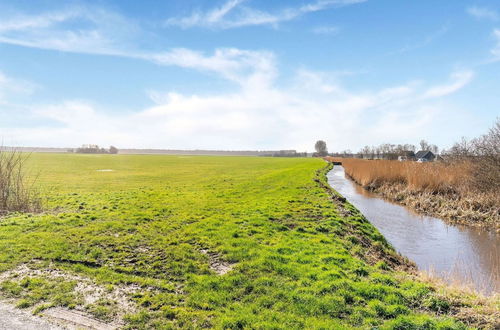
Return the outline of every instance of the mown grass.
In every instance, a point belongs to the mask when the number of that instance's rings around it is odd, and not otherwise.
[[[124,317],[124,328],[242,328],[279,329],[322,328],[463,329],[465,325],[449,317],[445,298],[436,295],[432,286],[401,275],[401,269],[410,267],[388,244],[378,231],[352,206],[324,188],[326,166],[322,160],[237,157],[187,157],[167,156],[34,154],[30,160],[33,171],[39,173],[39,183],[46,198],[46,212],[41,214],[12,214],[0,220],[0,271],[7,271],[24,264],[39,270],[38,275],[20,276],[3,280],[0,288],[3,296],[18,299],[18,307],[34,307],[38,312],[53,306],[80,307],[104,321],[112,320],[119,308],[113,301],[100,300],[86,307],[76,288],[74,276],[84,277],[109,290],[124,285],[139,287],[128,296],[138,308]],[[218,254],[221,259],[233,265],[233,270],[221,276],[210,268],[210,257],[205,250]],[[67,279],[50,277],[49,269],[69,274]]]

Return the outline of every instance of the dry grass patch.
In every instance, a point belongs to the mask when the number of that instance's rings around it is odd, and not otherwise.
[[[28,156],[14,149],[6,151],[4,148],[0,147],[0,215],[10,212],[35,212],[41,210],[41,199],[37,191],[34,187],[34,180],[29,180],[26,169],[26,163]]]
[[[0,282],[1,294],[17,307],[29,309],[34,314],[44,313],[48,315],[57,322],[61,321],[64,325],[68,320],[68,315],[74,315],[73,323],[79,326],[78,319],[82,320],[82,326],[90,326],[87,324],[102,325],[96,328],[115,328],[123,325],[123,316],[137,312],[137,306],[130,298],[142,288],[136,285],[114,285],[102,286],[85,277],[60,270],[54,267],[41,267],[36,261],[31,264],[23,264],[13,269],[0,274]]]
[[[426,301],[425,306],[426,310],[435,312],[439,314],[450,314],[469,326],[480,329],[500,329],[500,296],[498,293],[490,296],[486,296],[479,293],[471,287],[457,283],[451,284],[445,283],[440,279],[425,272],[419,272],[414,278],[435,288],[435,295]]]

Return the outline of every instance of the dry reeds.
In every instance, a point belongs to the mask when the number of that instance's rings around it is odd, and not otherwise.
[[[488,227],[494,230],[500,231],[500,195],[490,189],[477,189],[475,169],[479,165],[468,160],[449,162],[418,163],[409,161],[403,162],[388,160],[368,160],[348,158],[337,158],[327,157],[329,161],[341,162],[347,175],[360,185],[382,195],[384,197],[410,207],[418,212],[435,216],[457,223],[468,224],[476,226]]]
[[[15,211],[24,212],[32,212],[40,210],[41,206],[41,200],[39,194],[34,188],[34,182],[29,182],[25,167],[27,156],[16,150],[6,150],[0,147],[0,215]]]
[[[434,192],[443,192],[458,191],[467,185],[470,175],[471,168],[469,163],[463,162],[454,164],[432,163],[402,162],[386,160],[340,159],[347,175],[364,187],[375,189],[384,184],[404,184],[410,189],[415,191],[426,190]]]

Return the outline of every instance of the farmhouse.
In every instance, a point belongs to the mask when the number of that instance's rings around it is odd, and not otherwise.
[[[415,160],[415,153],[412,151],[402,151],[398,157],[399,162],[400,161]]]
[[[432,161],[437,157],[431,151],[427,151],[421,150],[423,151],[418,151],[415,156],[416,159],[419,160],[421,159],[425,161]]]

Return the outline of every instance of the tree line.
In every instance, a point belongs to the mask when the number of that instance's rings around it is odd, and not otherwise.
[[[73,153],[94,154],[117,154],[119,151],[116,147],[112,146],[109,147],[109,149],[102,148],[97,145],[94,145],[90,144],[88,145],[83,145],[80,147],[76,149],[70,149],[67,151]]]
[[[326,144],[323,140],[318,140],[315,145],[315,149],[316,151],[313,156],[320,157],[329,155],[334,157],[353,158],[376,159],[386,159],[391,160],[398,159],[399,156],[414,156],[415,152],[421,150],[426,151],[430,151],[437,155],[439,152],[439,148],[434,144],[429,143],[425,140],[421,140],[418,146],[411,144],[394,144],[386,143],[376,146],[366,146],[357,152],[354,152],[348,149],[341,152],[337,152],[329,153]]]

